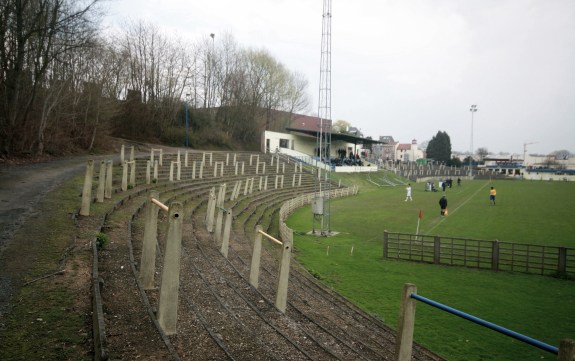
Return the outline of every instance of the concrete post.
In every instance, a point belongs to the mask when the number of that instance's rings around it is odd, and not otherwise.
[[[238,175],[238,163],[235,163],[235,175]]]
[[[109,160],[108,159],[107,164],[106,181],[105,188],[105,192],[104,196],[106,199],[110,199],[112,195],[112,191],[113,171],[113,161]]]
[[[121,146],[120,157],[120,161],[123,162],[124,162],[125,158],[125,146],[123,143]]]
[[[280,163],[279,165],[279,159],[276,163],[276,173],[279,173],[279,167]]]
[[[244,196],[248,194],[249,178],[247,178],[245,182],[244,190],[243,195],[244,193]]]
[[[135,159],[135,147],[133,146],[131,146],[130,153],[130,161],[134,161]]]
[[[273,189],[277,189],[278,187],[278,177],[279,177],[276,173],[275,178],[275,188]]]
[[[121,189],[122,191],[126,191],[127,190],[128,182],[128,162],[126,161],[125,160],[122,164],[123,168],[122,179]]]
[[[282,173],[281,177],[280,188],[284,189],[283,188],[284,186],[284,176]]]
[[[203,174],[204,162],[201,162],[199,168],[199,179],[203,179]]]
[[[160,166],[163,166],[163,149],[160,148],[159,163]]]
[[[294,172],[292,182],[292,188],[296,187],[295,186],[296,175]]]
[[[245,162],[242,162],[241,174],[244,175],[245,166]]]
[[[254,177],[253,176],[250,180],[250,185],[249,194],[252,194],[253,192],[254,181]]]
[[[259,162],[257,162],[256,165],[256,172],[254,173],[259,174]]]
[[[154,160],[154,172],[153,179],[156,183],[158,181],[159,177],[159,163],[157,159],[155,162]]]
[[[262,243],[262,234],[259,232],[262,231],[262,227],[259,225],[256,226],[255,235],[250,270],[250,276],[249,281],[252,286],[257,289],[259,284],[259,279],[260,263]]]
[[[82,195],[82,200],[80,212],[80,215],[85,216],[89,216],[90,212],[91,199],[92,185],[93,172],[93,168],[94,160],[88,160],[86,170],[83,188]]]
[[[416,285],[407,283],[404,286],[402,295],[396,340],[396,361],[411,361],[411,357],[412,353],[414,328],[416,305],[416,300],[410,297],[412,294],[417,293]]]
[[[282,173],[285,173],[285,163],[282,163]]]
[[[302,175],[303,174],[299,173],[299,177],[298,186],[301,186]]]
[[[290,239],[284,239],[283,242],[279,271],[276,299],[275,306],[283,313],[285,313],[287,301],[288,287],[289,276],[292,246]]]
[[[208,232],[212,233],[213,229],[214,215],[215,205],[216,201],[215,196],[215,187],[212,187],[209,194],[208,204],[207,211],[207,228]]]
[[[262,189],[263,176],[260,176],[259,182],[259,186],[258,190],[261,191]]]
[[[175,162],[171,161],[170,166],[169,177],[169,181],[172,182],[174,181],[174,163]]]
[[[181,180],[181,163],[178,159],[178,161],[176,165],[177,171],[176,175],[176,180],[179,181]]]
[[[229,157],[230,159],[229,155],[231,154],[227,153],[226,156],[226,166],[230,165],[229,164]]]
[[[104,202],[105,185],[106,173],[106,163],[105,161],[101,161],[99,172],[98,180],[97,197],[97,202],[100,203]]]
[[[177,162],[179,163],[181,159],[180,156],[180,151],[178,148],[177,155]]]
[[[264,190],[267,191],[268,180],[268,176],[266,174],[264,181]]]
[[[159,200],[159,192],[155,190],[150,191],[146,208],[144,235],[142,247],[142,252],[141,256],[139,277],[144,289],[149,290],[154,289],[154,279],[157,239],[157,228],[159,207],[152,201],[152,198]]]
[[[184,157],[184,167],[186,167],[187,169],[188,165],[188,151],[186,151]]]
[[[192,170],[192,179],[195,179],[196,177],[196,161],[193,161]]]
[[[220,172],[222,178],[224,175],[224,162],[220,162],[220,169],[221,167]]]
[[[151,164],[150,160],[147,160],[146,169],[146,183],[147,185],[151,184]]]
[[[168,226],[168,230],[162,275],[158,312],[158,321],[163,330],[166,335],[172,335],[176,333],[180,268],[182,235],[183,215],[183,203],[175,202],[169,206]]]
[[[236,158],[237,154],[234,154],[233,161],[234,166],[237,162],[236,163]]]
[[[223,213],[224,211],[219,204],[216,204],[215,211],[217,213],[214,238],[215,240],[216,246],[219,245],[222,240],[222,235],[223,217]]]
[[[133,187],[137,186],[136,185],[136,162],[137,161],[133,160],[129,162],[130,164],[130,177],[129,184]]]

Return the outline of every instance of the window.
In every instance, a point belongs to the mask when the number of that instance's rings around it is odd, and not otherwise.
[[[287,139],[280,139],[279,144],[280,148],[287,148],[289,147],[288,143],[289,145],[289,140]]]

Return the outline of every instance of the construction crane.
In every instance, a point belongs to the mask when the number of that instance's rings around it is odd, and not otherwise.
[[[523,153],[523,164],[525,168],[527,168],[526,159],[527,145],[535,144],[539,142],[526,142],[522,145],[524,146]]]

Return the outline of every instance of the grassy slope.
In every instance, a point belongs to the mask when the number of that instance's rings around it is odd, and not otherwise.
[[[568,205],[575,201],[575,184],[559,182],[520,182],[502,181],[490,183],[483,181],[464,182],[461,188],[448,189],[450,216],[442,219],[439,215],[438,201],[440,193],[424,193],[422,184],[413,184],[415,201],[406,203],[404,187],[375,187],[364,181],[366,176],[356,175],[345,180],[361,183],[361,194],[356,197],[333,201],[331,223],[334,230],[342,232],[337,236],[327,239],[298,235],[294,241],[298,259],[331,286],[372,313],[382,318],[392,327],[396,327],[400,295],[403,284],[408,282],[416,284],[420,294],[492,322],[556,346],[561,338],[575,338],[575,282],[531,275],[492,272],[385,260],[381,259],[381,240],[383,230],[414,233],[416,228],[419,209],[423,209],[423,219],[420,225],[420,233],[447,235],[528,243],[542,243],[575,247],[574,238],[575,224],[569,221],[570,210]],[[416,340],[451,360],[487,360],[556,359],[553,355],[420,303],[417,310],[416,325]],[[288,224],[299,234],[311,227],[310,208],[306,207],[290,217]],[[488,204],[488,189],[492,184],[498,189],[497,204],[494,208]]]

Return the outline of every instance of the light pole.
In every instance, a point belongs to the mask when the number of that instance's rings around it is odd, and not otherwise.
[[[188,117],[188,99],[190,95],[189,93],[186,93],[185,107],[185,111],[186,129],[186,139],[185,146],[188,147],[189,143],[188,138],[189,140],[188,133],[188,124],[189,126]]]
[[[472,170],[473,150],[473,122],[474,114],[477,110],[477,105],[471,105],[470,111],[471,113],[471,133],[470,150],[469,169],[469,176],[472,177]]]

